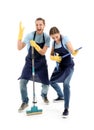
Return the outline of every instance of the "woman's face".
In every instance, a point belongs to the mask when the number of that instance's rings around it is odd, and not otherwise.
[[[57,34],[52,34],[51,37],[56,43],[59,43],[60,41],[60,33],[55,33]]]

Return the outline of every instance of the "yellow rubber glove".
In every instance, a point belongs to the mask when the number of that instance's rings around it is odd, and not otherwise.
[[[78,50],[74,50],[74,52],[72,52],[72,55],[75,56],[78,54]]]
[[[54,56],[50,55],[50,59],[60,63],[62,59],[61,56]]]
[[[30,45],[35,48],[38,52],[41,50],[40,46],[36,44],[36,42],[32,40],[30,40]]]
[[[22,40],[23,36],[24,28],[22,25],[22,22],[20,22],[19,25],[19,29],[18,40]]]

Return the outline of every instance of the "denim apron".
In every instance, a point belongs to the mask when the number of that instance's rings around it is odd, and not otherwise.
[[[64,82],[64,81],[68,75],[69,75],[71,70],[74,66],[74,62],[71,56],[71,54],[66,57],[61,59],[63,60],[59,63],[58,62],[58,67],[56,66],[51,76],[50,81],[54,81],[60,83]],[[61,48],[60,48],[54,49],[54,51],[55,55],[57,53],[60,55],[58,56],[63,56],[69,53],[64,47],[63,43],[62,42],[62,36],[61,39]],[[54,48],[55,48],[55,41],[54,43]]]
[[[34,63],[35,67],[34,65],[35,73],[35,82],[44,83],[42,84],[49,85],[48,70],[47,62],[46,61],[46,57],[41,55],[34,49]],[[19,79],[33,80],[32,75],[32,47],[30,46],[28,53],[25,59],[25,63],[24,68],[23,67],[22,73]],[[43,47],[45,43],[44,33],[43,36],[43,43],[37,43],[42,49]],[[36,33],[35,31],[34,35],[33,40],[35,39]]]

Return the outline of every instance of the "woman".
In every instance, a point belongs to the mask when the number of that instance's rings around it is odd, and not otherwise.
[[[56,101],[61,100],[65,99],[64,100],[64,109],[63,116],[67,116],[69,113],[69,108],[70,92],[70,81],[73,74],[74,68],[74,64],[73,60],[71,56],[71,54],[74,55],[76,55],[78,51],[74,50],[71,44],[71,43],[66,36],[62,36],[60,33],[60,32],[57,27],[52,27],[49,32],[49,34],[54,41],[53,40],[52,47],[50,56],[51,60],[52,60],[56,61],[57,65],[54,70],[51,76],[50,81],[51,86],[54,88],[57,93],[58,97],[59,98],[55,99]],[[56,83],[63,83],[64,96],[60,88],[60,86]]]

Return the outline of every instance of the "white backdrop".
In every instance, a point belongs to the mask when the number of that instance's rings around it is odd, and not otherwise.
[[[0,3],[0,62],[0,75],[1,79],[0,86],[1,89],[0,94],[0,121],[1,119],[0,127],[4,129],[21,129],[25,130],[36,129],[48,129],[55,128],[67,130],[71,129],[72,130],[86,129],[91,129],[93,126],[94,107],[93,102],[94,96],[93,92],[94,88],[93,78],[94,64],[93,59],[94,51],[93,53],[94,41],[94,9],[93,0],[50,0],[33,0],[35,1],[27,0],[22,0],[16,1],[10,0],[1,0]],[[67,35],[75,48],[82,46],[83,48],[75,58],[74,60],[76,65],[75,66],[75,71],[73,77],[71,81],[71,93],[70,110],[70,114],[69,118],[64,120],[61,116],[63,109],[63,103],[53,103],[52,100],[57,96],[54,90],[50,86],[48,96],[51,104],[47,105],[43,104],[40,94],[41,90],[40,84],[36,84],[36,92],[38,104],[37,103],[38,107],[43,109],[43,114],[34,116],[27,117],[24,112],[20,114],[17,111],[21,102],[19,88],[19,82],[17,79],[20,75],[22,68],[24,64],[24,60],[27,52],[26,48],[21,51],[17,51],[17,41],[19,22],[21,20],[25,28],[24,37],[26,33],[35,30],[35,19],[38,17],[42,17],[46,20],[46,24],[45,31],[48,33],[51,26],[57,26],[60,30],[63,35]],[[50,47],[46,55],[47,55],[47,60],[48,64],[49,74],[50,75],[52,71],[55,64],[49,59]],[[32,81],[28,85],[28,89],[30,100],[30,108],[32,105]]]

